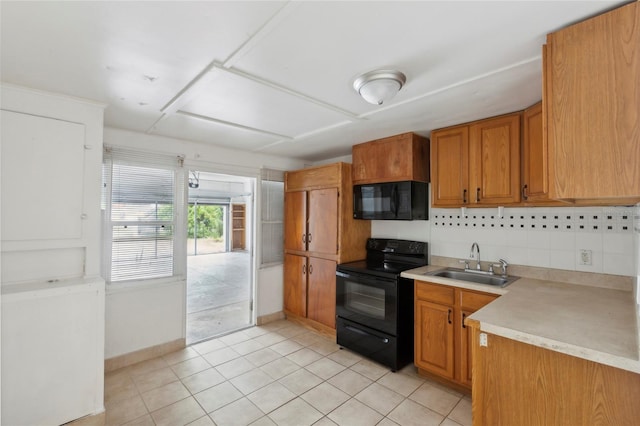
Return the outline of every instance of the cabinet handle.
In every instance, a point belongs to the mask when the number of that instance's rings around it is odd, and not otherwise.
[[[307,236],[307,242],[310,243],[311,243],[312,239],[312,234],[308,233]]]
[[[477,188],[476,195],[476,202],[480,202],[480,188]]]
[[[452,324],[451,317],[452,310],[450,308],[448,311],[448,315],[447,320],[449,324]]]
[[[307,241],[306,235],[308,234],[303,234],[302,237],[302,242],[304,243],[308,242]]]
[[[307,266],[305,263],[302,268],[302,271],[303,275],[306,275],[307,270]]]
[[[309,265],[308,268],[309,274],[312,274],[313,270],[313,269],[312,265]]]
[[[525,184],[522,189],[522,198],[525,200],[529,199],[528,198],[527,194],[527,190],[528,186]]]
[[[467,189],[464,189],[463,192],[463,204],[466,204],[467,202]]]
[[[466,317],[466,313],[462,313],[462,328],[466,328],[466,326],[464,322],[464,321]]]

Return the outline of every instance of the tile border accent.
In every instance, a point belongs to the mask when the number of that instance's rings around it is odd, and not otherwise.
[[[107,359],[105,359],[105,373],[143,361],[151,359],[177,351],[186,347],[186,338],[181,338],[172,341],[149,347]]]

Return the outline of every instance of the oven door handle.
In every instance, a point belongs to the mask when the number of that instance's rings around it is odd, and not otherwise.
[[[352,332],[363,335],[368,336],[374,337],[380,340],[385,344],[389,343],[389,339],[387,338],[383,338],[378,336],[359,329],[354,327],[348,325],[344,328]]]

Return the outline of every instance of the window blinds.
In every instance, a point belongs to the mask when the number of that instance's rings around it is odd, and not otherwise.
[[[106,194],[103,198],[105,210],[105,239],[108,245],[105,250],[109,257],[106,261],[105,274],[109,282],[169,277],[175,274],[175,243],[176,217],[182,205],[183,189],[182,158],[155,154],[150,154],[120,149],[106,148],[104,157],[105,177],[104,189]]]
[[[284,213],[284,172],[270,169],[261,169],[261,266],[283,262],[284,249],[283,245],[284,239],[284,225],[283,221]]]

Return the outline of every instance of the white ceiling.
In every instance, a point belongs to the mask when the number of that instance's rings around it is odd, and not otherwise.
[[[353,144],[410,131],[427,136],[433,129],[521,109],[541,100],[541,48],[547,33],[626,2],[615,1],[458,2],[454,1],[254,2],[233,1],[95,2],[14,2],[1,0],[1,81],[108,103],[104,125],[252,151],[316,161],[349,154]],[[398,69],[407,75],[407,84],[391,102],[381,107],[365,103],[351,87],[358,74],[381,68]]]

